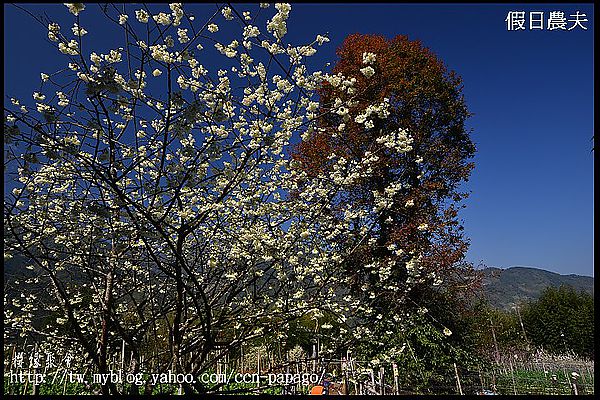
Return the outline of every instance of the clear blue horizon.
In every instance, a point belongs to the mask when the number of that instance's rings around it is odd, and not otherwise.
[[[380,34],[390,38],[399,34],[418,39],[463,78],[465,99],[473,116],[467,123],[477,147],[474,172],[464,188],[472,192],[461,215],[471,246],[467,256],[468,261],[497,267],[530,266],[564,274],[594,275],[593,226],[594,207],[593,188],[593,104],[593,49],[594,16],[592,4],[350,4],[292,4],[287,41],[294,43],[311,42],[316,35],[328,32],[331,42],[322,46],[312,62],[316,68],[328,62],[335,63],[335,50],[347,35],[354,33]],[[5,104],[10,96],[30,100],[32,92],[39,90],[39,72],[53,72],[62,67],[64,59],[46,38],[47,30],[22,11],[11,5],[4,5],[4,76]],[[542,11],[547,20],[550,11],[563,11],[567,18],[577,11],[587,14],[586,30],[578,28],[568,31],[507,31],[505,19],[509,11]],[[81,25],[91,33],[85,36],[88,50],[100,45],[100,52],[113,46],[96,4],[88,4],[80,15]],[[75,21],[62,4],[20,4],[35,15],[46,14],[67,30]],[[214,12],[215,4],[190,4],[185,7],[193,12],[199,22]],[[216,19],[219,26],[225,23],[220,14]],[[131,16],[136,6],[128,5],[128,12]],[[244,5],[238,4],[237,9],[246,9]]]

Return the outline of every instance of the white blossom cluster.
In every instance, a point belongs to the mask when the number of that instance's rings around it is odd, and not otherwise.
[[[56,23],[50,23],[48,26],[48,37],[50,40],[55,42],[59,40],[58,35],[60,32],[60,26]]]
[[[136,18],[139,22],[144,23],[148,23],[150,16],[144,9],[140,9],[135,11]]]
[[[295,166],[289,155],[290,143],[318,132],[319,104],[316,91],[326,81],[340,93],[332,112],[349,122],[357,78],[311,70],[303,61],[329,39],[319,34],[313,43],[296,46],[283,44],[291,5],[275,3],[276,12],[263,27],[276,39],[262,38],[259,26],[244,24],[237,39],[225,44],[191,32],[199,32],[180,3],[169,4],[170,11],[152,15],[142,8],[131,13],[139,23],[161,26],[146,38],[147,27],[118,13],[119,29],[143,31],[138,40],[105,53],[91,51],[83,55],[77,40],[62,41],[58,24],[49,25],[48,38],[59,42],[59,51],[70,56],[81,55],[76,64],[78,89],[56,89],[50,101],[68,109],[58,113],[41,90],[32,94],[39,112],[48,117],[47,129],[29,140],[37,149],[35,155],[24,155],[17,168],[19,190],[10,194],[15,205],[4,223],[23,240],[4,239],[8,254],[31,251],[41,262],[30,265],[51,293],[46,299],[28,297],[8,313],[8,325],[19,334],[31,333],[34,307],[44,307],[60,316],[56,322],[40,332],[60,344],[74,341],[62,328],[66,323],[81,330],[78,340],[84,351],[93,352],[81,337],[95,344],[107,311],[116,313],[110,320],[128,321],[127,330],[111,329],[108,336],[138,344],[154,333],[146,320],[154,315],[153,326],[163,333],[175,314],[180,317],[178,349],[164,333],[154,338],[178,355],[182,348],[194,348],[210,332],[235,328],[234,341],[244,341],[286,328],[283,320],[326,312],[336,315],[345,332],[361,340],[374,333],[365,326],[352,327],[355,315],[372,315],[371,307],[349,292],[343,264],[366,238],[372,225],[369,209],[346,207],[340,224],[337,207],[346,188],[370,176],[379,158],[378,151],[367,151],[359,162],[332,153],[330,169],[313,178]],[[384,149],[400,154],[411,151],[411,138],[405,130],[381,134],[375,142]],[[370,129],[389,116],[389,101],[368,105],[353,121]],[[374,195],[377,212],[391,207],[403,186],[395,183]],[[391,261],[371,267],[387,289],[400,289],[392,280],[395,265]],[[209,49],[222,60],[217,71],[202,65],[203,58],[188,49]],[[59,72],[41,75],[43,91],[69,77]],[[15,111],[9,124],[36,125],[35,116]],[[220,10],[227,21],[237,17],[229,5]],[[69,11],[78,16],[85,6],[68,3]],[[56,280],[67,272],[72,280],[57,288]],[[375,54],[363,54],[365,64],[375,63]],[[209,32],[216,33],[220,28],[213,22],[205,24]],[[132,46],[144,57],[134,56],[122,49]],[[405,268],[418,269],[416,254]],[[75,24],[72,32],[83,40],[83,30]],[[132,339],[123,332],[136,332]],[[145,82],[151,73],[152,85]],[[15,98],[14,107],[23,106]],[[251,15],[242,13],[245,22]]]
[[[60,52],[70,55],[78,55],[79,51],[78,50],[78,44],[76,40],[72,39],[68,43],[62,42],[59,43],[58,47]]]
[[[374,121],[372,117],[375,116],[381,119],[386,119],[389,115],[389,101],[387,98],[379,104],[370,105],[366,108],[359,114],[355,117],[354,121],[360,124],[364,124],[366,129],[372,129],[374,126]]]
[[[68,8],[69,12],[76,16],[80,14],[79,13],[85,9],[85,4],[81,3],[62,3]]]
[[[384,133],[377,138],[376,141],[377,143],[381,144],[387,148],[393,149],[396,153],[404,153],[408,152],[412,150],[411,144],[413,140],[407,131],[403,129],[399,129],[401,130]]]
[[[75,23],[72,28],[71,28],[74,35],[77,36],[82,36],[88,33],[86,30],[81,27],[76,23]]]
[[[375,73],[375,72],[374,68],[370,66],[367,66],[360,69],[361,73],[368,78],[372,77]]]
[[[376,60],[376,54],[375,54],[371,52],[364,52],[363,55],[363,64],[373,64]]]
[[[273,17],[267,24],[267,31],[273,34],[277,40],[281,40],[287,32],[287,20],[289,17],[291,7],[289,4],[281,3],[276,3],[275,7],[278,11]]]

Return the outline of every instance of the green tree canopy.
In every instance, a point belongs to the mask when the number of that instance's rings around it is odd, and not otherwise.
[[[593,298],[589,293],[575,291],[572,287],[562,286],[560,288],[548,287],[537,301],[528,304],[522,311],[523,322],[529,339],[533,344],[554,352],[572,351],[581,356],[594,357],[594,305]]]

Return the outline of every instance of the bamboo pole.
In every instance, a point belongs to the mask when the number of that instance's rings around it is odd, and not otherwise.
[[[67,372],[66,368],[65,368],[63,376],[63,382],[64,380],[63,387],[63,395],[67,394],[66,393],[67,380],[66,377]]]
[[[529,341],[527,337],[523,322],[521,316],[518,305],[516,305],[516,309],[520,324],[527,347],[526,347],[528,351],[530,350],[530,346]]]
[[[34,375],[36,374],[37,374],[38,369],[37,362],[39,356],[38,351],[38,346],[37,343],[34,347],[34,362],[36,363],[34,366]],[[34,376],[33,392],[32,394],[36,397],[39,393],[39,386],[40,385],[36,384],[37,380]]]
[[[457,383],[458,390],[460,395],[464,395],[462,389],[458,372],[456,363],[453,363],[455,372],[455,375]]]
[[[10,366],[10,370],[12,373],[13,368],[13,364],[14,365],[16,361],[15,358],[16,348],[16,344],[15,344],[12,346],[13,348],[11,359]]]
[[[295,362],[296,372],[299,376],[300,372],[300,364],[299,366],[300,361],[296,361],[298,362]],[[302,392],[301,384],[299,381],[296,385],[296,391],[298,392]]]
[[[25,383],[22,395],[26,395],[27,393],[29,383],[29,379],[25,379]],[[28,377],[30,372],[30,371],[28,368]]]
[[[124,372],[122,371],[125,371],[124,365],[125,359],[125,348],[126,346],[125,341],[126,340],[122,339],[121,359],[121,370],[123,374]],[[121,383],[121,389],[124,393],[125,389],[125,384],[123,380]]]
[[[497,366],[499,363],[499,351],[496,337],[493,323],[490,315],[489,319],[492,333],[495,349],[495,359]]]

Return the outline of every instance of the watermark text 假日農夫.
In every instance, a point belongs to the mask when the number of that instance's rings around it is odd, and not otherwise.
[[[588,19],[586,14],[578,10],[570,14],[563,11],[552,11],[548,12],[540,11],[509,11],[505,19],[507,31],[534,30],[563,31],[571,31],[576,29],[583,30],[588,30],[587,23]]]

